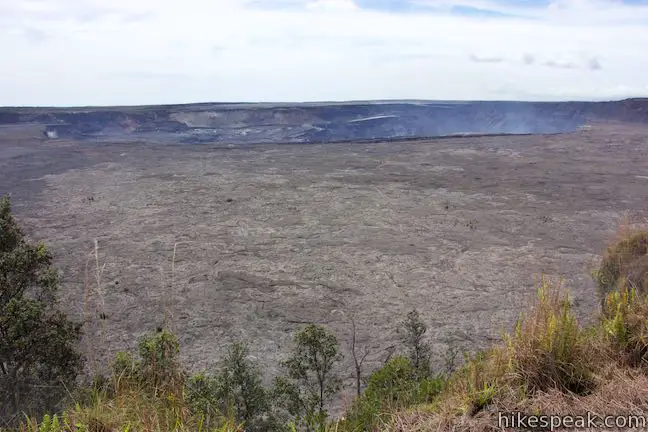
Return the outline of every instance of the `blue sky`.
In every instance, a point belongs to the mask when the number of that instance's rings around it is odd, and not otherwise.
[[[0,4],[0,49],[6,56],[0,64],[0,105],[95,105],[173,103],[211,101],[283,101],[409,99],[603,100],[648,95],[648,0],[182,0],[3,0]]]
[[[415,13],[448,12],[459,16],[478,17],[510,17],[515,16],[501,10],[507,8],[491,7],[477,3],[473,4],[470,2],[455,2],[449,5],[439,1],[439,6],[435,6],[431,1],[427,4],[423,4],[407,0],[356,0],[356,4],[360,9],[380,11],[403,13],[401,12]],[[540,5],[544,2],[538,1],[533,1],[532,4]],[[518,3],[524,3],[523,1]]]

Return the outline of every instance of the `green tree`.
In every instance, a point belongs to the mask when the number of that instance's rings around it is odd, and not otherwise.
[[[298,332],[294,339],[295,345],[291,355],[283,364],[287,371],[287,377],[280,377],[275,380],[275,393],[278,399],[286,408],[307,430],[325,430],[328,413],[325,406],[339,390],[341,385],[341,380],[334,370],[337,363],[341,362],[342,356],[339,352],[339,344],[336,337],[321,326],[310,324]]]
[[[250,431],[261,430],[266,430],[264,422],[270,409],[266,391],[262,384],[260,371],[249,359],[249,349],[245,344],[237,342],[231,345],[223,362],[223,366],[218,376],[220,385],[221,400],[225,401],[228,406],[232,406],[237,420],[244,422],[246,429]]]
[[[430,373],[430,361],[431,349],[429,344],[424,337],[427,330],[427,326],[422,320],[417,310],[413,310],[408,313],[406,318],[402,323],[403,332],[402,341],[407,349],[409,358],[412,365],[421,375],[426,376]]]
[[[257,366],[249,357],[249,348],[245,343],[235,342],[230,346],[226,355],[221,362],[219,371],[214,375],[201,374],[195,375],[189,380],[187,387],[187,396],[189,405],[195,412],[203,414],[205,418],[205,426],[209,428],[213,419],[217,419],[226,414],[234,419],[238,423],[243,423],[246,431],[269,431],[281,429],[280,424],[273,412],[270,393],[262,384],[261,373]]]
[[[52,266],[52,255],[43,244],[31,244],[26,241],[24,234],[12,216],[10,200],[5,196],[0,199],[0,390],[0,418],[10,424],[22,419],[20,412],[38,416],[42,411],[56,408],[72,385],[82,365],[82,357],[77,348],[81,332],[81,325],[70,321],[57,307],[56,295],[59,284],[57,272]]]

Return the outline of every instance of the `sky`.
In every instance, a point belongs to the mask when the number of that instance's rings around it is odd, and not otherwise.
[[[126,105],[199,102],[285,102],[404,99],[456,100],[607,100],[648,95],[648,0],[160,0],[0,0],[0,102],[0,106],[35,106]]]

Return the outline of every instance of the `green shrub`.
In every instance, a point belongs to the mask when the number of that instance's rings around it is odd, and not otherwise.
[[[154,334],[143,337],[139,342],[138,349],[141,360],[138,364],[138,374],[141,381],[156,391],[164,393],[170,393],[181,394],[185,379],[185,375],[177,358],[180,351],[177,336],[164,328]]]
[[[443,384],[443,380],[439,378],[429,378],[425,377],[421,378],[416,367],[407,358],[398,356],[389,361],[386,365],[376,371],[370,376],[365,394],[367,398],[371,399],[380,400],[383,406],[391,406],[402,407],[417,403],[428,402],[439,393]]]
[[[176,336],[165,328],[154,333],[146,335],[139,340],[138,347],[138,353],[139,359],[135,359],[131,353],[125,352],[118,352],[112,366],[115,388],[111,391],[119,391],[120,386],[130,387],[135,386],[153,393],[154,395],[163,394],[181,397],[186,376],[177,358],[179,354],[179,344]]]
[[[218,419],[222,416],[221,407],[221,401],[219,397],[219,387],[217,379],[215,377],[202,373],[191,376],[188,380],[185,387],[185,393],[187,405],[193,412],[203,417],[203,423],[207,426],[213,424],[214,420]]]
[[[379,430],[384,421],[382,414],[386,412],[394,412],[414,405],[432,402],[444,387],[445,381],[442,377],[422,377],[418,368],[414,367],[408,358],[401,356],[396,356],[370,376],[366,390],[361,397],[356,400],[347,414],[343,425],[346,430]]]

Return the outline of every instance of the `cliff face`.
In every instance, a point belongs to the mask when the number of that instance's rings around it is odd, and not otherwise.
[[[648,99],[631,99],[623,101],[607,102],[404,102],[281,104],[203,104],[127,107],[75,108],[0,108],[0,124],[37,123],[45,126],[45,137],[85,139],[129,139],[192,143],[209,142],[222,142],[230,144],[263,143],[313,143],[434,137],[462,134],[543,134],[573,131],[587,123],[601,121],[648,122]]]

